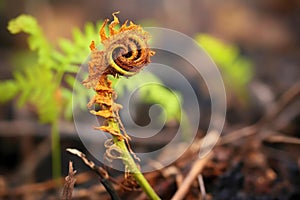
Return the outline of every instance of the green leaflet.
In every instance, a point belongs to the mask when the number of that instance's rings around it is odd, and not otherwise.
[[[12,99],[16,96],[19,91],[19,90],[18,86],[14,80],[6,80],[8,81],[4,81],[0,82],[0,95],[1,93],[0,103],[3,103],[8,101]]]
[[[204,34],[198,34],[195,38],[199,45],[205,49],[212,58],[219,68],[220,69],[226,85],[229,90],[234,92],[238,96],[240,100],[246,101],[247,97],[247,85],[250,81],[253,76],[253,70],[251,62],[242,56],[241,55],[238,48],[235,46],[225,43],[218,39],[208,35]]]
[[[122,96],[126,90],[130,92],[130,91],[138,90],[141,101],[150,104],[159,104],[164,110],[166,117],[167,121],[174,120],[180,121],[181,113],[185,111],[181,111],[182,98],[178,92],[174,92],[165,87],[161,80],[157,78],[154,74],[146,71],[140,71],[137,75],[133,76],[128,79],[123,77],[118,79],[112,78],[113,82],[113,86],[115,89],[118,95]],[[141,86],[139,89],[137,86]]]
[[[33,17],[29,15],[20,15],[20,16],[16,18],[11,20],[8,25],[8,30],[13,34],[15,34],[23,32],[28,34],[29,35],[28,39],[28,43],[30,50],[35,51],[37,52],[38,56],[38,63],[45,66],[46,67],[51,67],[56,65],[52,62],[54,61],[48,58],[51,57],[52,46],[50,44],[47,40],[45,36],[37,22],[37,20]]]
[[[59,40],[57,45],[50,44],[35,18],[29,15],[21,15],[10,21],[7,28],[13,34],[17,34],[23,32],[28,34],[28,41],[29,49],[37,55],[33,60],[20,59],[24,62],[13,62],[23,67],[19,70],[15,70],[13,79],[0,82],[0,92],[3,94],[0,98],[0,102],[5,102],[17,97],[17,105],[22,106],[29,104],[34,106],[41,122],[50,123],[58,119],[61,114],[65,118],[72,119],[72,97],[81,98],[81,101],[77,101],[83,109],[85,103],[88,95],[90,98],[90,92],[84,92],[84,87],[75,87],[73,93],[73,86],[75,82],[74,74],[77,73],[82,62],[85,61],[89,54],[89,45],[92,39],[94,40],[99,37],[97,29],[92,23],[87,23],[82,33],[77,27],[73,32],[73,40],[63,39]],[[58,45],[58,49],[53,47]]]

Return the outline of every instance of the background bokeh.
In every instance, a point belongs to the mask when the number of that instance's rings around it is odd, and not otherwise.
[[[194,38],[200,33],[208,34],[238,48],[241,55],[252,63],[253,76],[247,87],[247,103],[241,102],[228,86],[227,93],[228,106],[225,132],[246,125],[256,122],[264,113],[266,108],[297,81],[300,80],[300,1],[296,0],[285,1],[279,0],[255,0],[251,1],[241,0],[230,0],[226,1],[210,0],[193,1],[167,0],[163,1],[159,0],[122,0],[107,1],[89,0],[42,1],[30,0],[23,1],[15,0],[1,0],[0,7],[0,80],[11,79],[14,70],[22,69],[18,62],[18,56],[26,57],[27,46],[25,34],[11,35],[7,29],[8,21],[23,13],[33,15],[37,19],[48,39],[55,45],[60,38],[71,38],[71,31],[75,26],[83,29],[85,22],[96,22],[110,17],[113,12],[120,11],[119,16],[121,23],[128,19],[144,26],[155,26],[173,29]],[[17,108],[13,100],[0,105],[0,183],[12,188],[25,184],[39,182],[51,179],[51,169],[50,142],[43,142],[50,134],[48,125],[38,123],[34,110],[29,106],[21,109]],[[296,137],[300,137],[300,112],[298,99],[281,118],[280,123],[275,125],[287,134]],[[72,146],[84,148],[71,122],[62,121],[60,130],[62,151],[67,147]],[[298,160],[298,167],[295,171],[299,170],[299,146],[287,146],[288,153]],[[67,163],[69,159],[66,153],[62,153],[63,167],[63,175],[67,175]],[[77,159],[77,171],[87,171],[86,167]],[[201,90],[205,86],[193,79],[193,84]],[[205,119],[200,124],[200,132],[204,130],[207,126]],[[143,146],[146,144],[136,144],[137,149],[150,148]],[[202,100],[203,106],[207,104],[204,91]],[[161,138],[156,138],[153,143],[160,145]],[[171,122],[168,127],[175,127]],[[192,73],[186,75],[192,77]]]

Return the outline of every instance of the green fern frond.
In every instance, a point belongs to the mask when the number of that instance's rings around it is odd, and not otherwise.
[[[50,67],[56,66],[50,58],[53,49],[52,47],[46,38],[45,35],[38,24],[36,19],[32,16],[23,14],[16,18],[10,21],[8,25],[8,30],[13,34],[17,34],[21,32],[27,33],[29,35],[28,39],[28,43],[29,47],[32,51],[36,51],[38,54],[38,63],[45,66]]]
[[[73,37],[72,40],[64,39],[59,40],[58,44],[59,48],[56,52],[55,50],[54,58],[58,60],[60,64],[62,64],[67,68],[72,65],[76,65],[80,66],[86,59],[90,53],[89,45],[91,41],[96,39],[99,38],[99,33],[98,35],[97,27],[91,23],[87,23],[84,28],[84,32],[82,32],[77,28],[75,28],[72,32]]]
[[[72,107],[79,107],[85,109],[87,101],[92,95],[92,91],[85,89],[79,82],[73,87],[77,81],[72,74],[77,73],[83,61],[85,61],[90,53],[89,45],[93,40],[97,42],[100,49],[102,48],[99,40],[99,30],[102,23],[100,20],[96,25],[91,23],[87,23],[82,31],[77,28],[73,30],[71,39],[60,39],[56,49],[49,43],[43,32],[34,17],[27,15],[22,15],[9,22],[8,28],[11,33],[16,34],[22,32],[29,34],[28,41],[30,49],[37,52],[38,56],[38,60],[34,66],[26,68],[23,72],[15,72],[14,76],[15,80],[9,83],[11,88],[11,83],[15,83],[12,93],[5,98],[1,98],[2,101],[13,98],[19,90],[17,103],[20,106],[30,103],[35,105],[41,121],[46,122],[53,119],[59,113],[63,113],[64,117],[70,119],[72,116]],[[167,114],[167,119],[177,119],[180,112],[181,99],[170,91],[163,87],[163,83],[155,76],[149,72],[131,78],[129,80],[118,82],[118,94],[121,95],[126,90],[131,91],[135,89],[137,84],[143,84],[145,81],[158,83],[158,85],[143,87],[140,92],[141,100],[147,103],[157,104],[161,104]],[[62,110],[58,112],[56,107],[59,103],[55,96],[58,90],[61,92]],[[163,96],[169,100],[167,104],[156,97]],[[66,87],[62,87],[62,82],[68,83]],[[3,86],[4,91],[9,86]],[[73,103],[72,98],[77,99]],[[72,103],[79,104],[72,106]]]
[[[0,82],[0,92],[1,96],[0,101],[2,103],[12,100],[18,93],[20,89],[19,90],[18,86],[14,80],[6,80],[8,81],[4,81]]]
[[[129,78],[129,79],[125,78],[115,79],[112,76],[111,80],[113,80],[113,86],[119,96],[123,96],[125,91],[132,91],[138,88],[138,90],[141,101],[150,104],[159,104],[163,108],[166,115],[166,120],[168,121],[175,120],[179,121],[182,113],[182,99],[179,92],[175,92],[170,90],[164,86],[164,84],[158,77],[151,73],[146,71],[139,72],[139,74]],[[139,89],[137,86],[141,86]]]
[[[218,39],[206,34],[198,34],[195,38],[198,43],[205,49],[215,62],[218,66],[221,71],[223,77],[227,88],[236,93],[238,97],[242,100],[246,100],[247,94],[247,85],[250,81],[253,76],[253,68],[251,62],[242,56],[239,50],[236,46],[225,43]]]
[[[17,72],[14,74],[15,82],[15,87],[17,87],[19,91],[18,93],[17,106],[21,107],[28,103],[32,105],[36,108],[40,121],[44,123],[49,123],[54,121],[57,117],[59,107],[58,102],[55,96],[57,88],[53,83],[54,81],[54,77],[50,70],[51,69],[43,68],[37,65],[26,69],[22,72]]]
[[[98,31],[102,22],[99,22],[96,26],[91,23],[86,24],[83,32],[77,28],[72,31],[73,38],[71,40],[67,39],[63,39],[59,40],[57,50],[50,44],[35,18],[29,15],[21,15],[8,23],[8,30],[13,34],[24,32],[28,35],[28,44],[31,51],[37,52],[37,59],[35,63],[17,63],[26,66],[33,65],[22,70],[14,72],[14,80],[5,81],[0,84],[0,90],[3,90],[5,95],[0,98],[0,101],[4,102],[17,97],[17,106],[23,106],[28,103],[35,105],[39,117],[42,122],[49,122],[55,118],[60,113],[64,113],[64,117],[70,119],[72,115],[72,95],[83,100],[76,101],[82,108],[85,107],[86,99],[90,97],[90,92],[82,92],[87,90],[80,86],[73,89],[75,78],[70,78],[73,74],[77,73],[83,61],[85,61],[90,52],[89,47],[90,42],[100,37]],[[59,103],[55,96],[58,90],[61,92],[61,98]],[[59,112],[56,107],[60,102],[63,106]],[[68,82],[68,87],[62,87],[62,82]]]

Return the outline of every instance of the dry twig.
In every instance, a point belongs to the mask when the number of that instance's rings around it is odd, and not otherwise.
[[[173,195],[172,200],[179,200],[184,199],[184,198],[189,190],[190,187],[192,183],[202,171],[206,163],[212,158],[213,154],[213,153],[211,150],[206,156],[201,159],[199,159],[193,164],[192,168],[189,172],[187,176],[180,187],[178,189],[174,196]]]
[[[19,183],[24,181],[33,174],[36,169],[36,168],[40,162],[42,162],[43,159],[50,154],[51,150],[51,146],[50,137],[46,137],[41,143],[37,145],[34,151],[22,161],[12,179],[11,184],[14,184]]]
[[[265,138],[264,140],[271,143],[284,143],[291,144],[300,145],[300,139],[295,137],[290,136],[286,136],[282,134],[278,134],[277,132],[272,132],[267,135],[271,135],[270,136]]]
[[[265,115],[258,122],[254,124],[234,131],[222,137],[218,144],[218,145],[227,144],[244,137],[250,136],[255,134],[261,130],[265,127],[266,127],[278,117],[284,110],[287,107],[300,96],[300,81],[296,83],[291,87],[284,93],[281,96],[274,104],[269,107]]]
[[[71,200],[72,198],[73,191],[74,187],[74,185],[76,181],[75,177],[74,177],[76,173],[76,169],[75,172],[73,168],[73,164],[70,160],[69,165],[69,173],[67,177],[65,179],[66,182],[65,182],[63,190],[62,199],[63,200]]]
[[[108,173],[101,167],[98,166],[93,162],[87,159],[85,154],[76,149],[72,149],[68,148],[69,149],[65,149],[70,153],[73,154],[81,158],[84,163],[89,167],[97,174],[100,176],[100,181],[103,185],[107,191],[110,195],[112,199],[113,200],[120,200],[120,198],[110,182]]]
[[[199,186],[200,190],[201,200],[206,200],[206,192],[204,183],[203,178],[204,177],[200,174],[199,176],[198,174],[198,178]]]

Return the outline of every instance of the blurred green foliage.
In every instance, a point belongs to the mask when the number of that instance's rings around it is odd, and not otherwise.
[[[75,87],[73,93],[73,86],[75,79],[73,74],[77,73],[80,65],[87,57],[89,53],[88,43],[84,41],[90,41],[97,36],[97,31],[93,25],[88,22],[83,33],[78,29],[73,29],[73,41],[62,39],[58,41],[58,49],[48,41],[34,17],[27,15],[22,15],[10,21],[8,25],[8,30],[13,34],[17,34],[23,32],[28,34],[28,43],[30,50],[36,54],[33,60],[21,59],[22,63],[18,62],[13,63],[23,65],[13,72],[13,79],[0,82],[0,90],[1,94],[0,102],[5,102],[17,97],[17,106],[23,106],[28,103],[34,106],[41,122],[46,123],[51,123],[59,118],[63,113],[63,117],[70,119],[72,116],[72,95],[79,96],[90,96],[88,91],[83,86]],[[78,101],[81,107],[85,107],[86,103],[85,99],[81,97],[82,101]]]
[[[15,70],[13,79],[0,82],[0,91],[2,95],[0,98],[0,102],[8,101],[16,97],[18,106],[24,106],[27,102],[36,107],[40,122],[49,123],[58,119],[61,115],[68,120],[72,117],[72,103],[79,103],[78,107],[85,108],[89,98],[93,95],[93,91],[85,89],[80,83],[73,87],[76,80],[75,75],[78,71],[80,66],[87,58],[90,52],[89,47],[90,42],[99,38],[98,32],[101,26],[102,22],[98,22],[95,26],[91,23],[86,24],[83,32],[76,28],[72,31],[72,40],[64,39],[60,39],[56,45],[49,42],[34,17],[27,15],[22,15],[10,21],[7,29],[13,34],[24,32],[28,34],[28,43],[30,50],[36,53],[35,59],[19,59],[24,62],[14,62],[24,66],[19,70]],[[139,74],[129,79],[115,79],[114,82],[119,81],[117,92],[120,96],[126,90],[131,91],[135,89],[137,85],[150,81],[157,84],[149,84],[145,87],[141,87],[140,94],[141,100],[150,104],[160,104],[164,109],[168,120],[175,119],[180,121],[181,109],[181,99],[179,94],[166,89],[158,78],[149,73]],[[72,97],[77,99],[72,102]],[[101,49],[101,42],[98,43]],[[73,105],[74,108],[78,105]],[[168,99],[168,101],[163,100]]]
[[[172,90],[164,85],[164,84],[159,78],[149,71],[144,70],[140,72],[139,71],[139,75],[128,78],[122,77],[118,79],[111,77],[112,82],[113,80],[113,85],[118,95],[122,96],[125,91],[132,92],[136,90],[138,92],[138,96],[142,102],[151,105],[158,104],[163,110],[160,116],[157,117],[157,122],[162,122],[166,121],[168,123],[174,121],[181,124],[180,125],[182,132],[182,137],[188,141],[190,133],[190,124],[187,113],[185,111],[182,106],[183,98],[179,92],[175,90]]]
[[[24,33],[28,34],[28,41],[29,49],[35,54],[29,53],[20,59],[16,57],[13,63],[21,66],[14,69],[13,75],[13,79],[0,82],[0,94],[1,92],[0,102],[5,102],[13,99],[17,99],[17,105],[20,107],[30,103],[36,109],[40,122],[51,124],[53,177],[58,178],[61,173],[60,155],[59,122],[59,118],[72,119],[72,108],[82,108],[86,109],[86,104],[94,92],[83,87],[81,83],[73,87],[76,81],[75,74],[79,71],[80,67],[87,59],[90,52],[89,47],[90,42],[99,38],[98,32],[102,23],[100,22],[95,25],[91,23],[86,24],[83,32],[76,28],[72,31],[72,40],[64,39],[60,39],[57,44],[51,44],[41,29],[36,19],[29,15],[21,15],[8,23],[8,30],[13,34]],[[143,87],[141,94],[142,100],[155,104],[157,103],[162,105],[169,118],[179,119],[178,115],[180,112],[180,103],[173,93],[166,89],[161,85]],[[121,88],[133,90],[137,84],[135,83],[138,79],[132,78],[131,81],[124,81]],[[167,104],[158,97],[163,97],[169,99]],[[160,81],[152,75],[151,78],[160,83]],[[72,105],[77,102],[80,105]],[[77,101],[72,101],[73,97]],[[121,94],[122,90],[117,91]],[[101,48],[101,44],[97,45]]]
[[[24,33],[28,34],[28,44],[30,49],[35,55],[28,53],[28,57],[33,59],[20,59],[21,62],[16,62],[20,60],[16,56],[14,64],[22,65],[13,72],[13,79],[0,82],[0,94],[1,92],[0,102],[4,102],[16,98],[19,107],[29,104],[35,108],[40,122],[51,124],[52,165],[53,178],[57,178],[61,176],[61,167],[59,127],[59,120],[62,116],[69,119],[72,117],[72,96],[78,96],[83,101],[78,101],[81,107],[85,107],[86,103],[85,99],[80,97],[88,96],[89,90],[87,90],[81,85],[73,89],[75,79],[74,75],[78,70],[81,64],[86,58],[89,52],[88,46],[85,40],[91,40],[96,37],[97,29],[91,24],[86,24],[84,34],[76,28],[73,32],[73,42],[63,39],[58,42],[57,47],[50,43],[41,29],[35,18],[29,15],[22,15],[10,21],[8,25],[8,30],[13,34]]]
[[[80,83],[73,87],[76,80],[75,75],[90,53],[89,47],[90,41],[99,39],[98,32],[102,22],[98,22],[95,26],[91,23],[86,24],[83,32],[76,27],[72,32],[72,40],[64,39],[60,39],[57,44],[51,44],[47,39],[34,17],[27,15],[21,15],[9,22],[8,29],[12,34],[17,34],[23,32],[28,34],[28,44],[31,51],[35,53],[35,56],[27,56],[34,59],[19,59],[23,62],[15,62],[22,66],[22,68],[13,72],[13,79],[0,82],[0,91],[1,93],[0,102],[5,102],[17,97],[17,106],[23,106],[28,103],[35,106],[38,115],[41,122],[50,123],[56,120],[61,116],[67,119],[72,118],[72,97],[77,99],[74,101],[80,105],[73,105],[73,106],[85,109],[86,102],[93,95],[93,91],[85,89]],[[198,34],[195,38],[200,45],[206,50],[219,67],[221,71],[226,84],[227,88],[232,89],[241,99],[245,99],[248,84],[252,77],[252,70],[251,63],[240,55],[238,48],[232,45],[226,44],[217,39],[205,34]],[[144,72],[129,79],[118,79],[118,85],[117,92],[120,96],[126,90],[131,91],[135,89],[137,85],[144,84],[139,90],[141,100],[150,104],[159,104],[163,107],[168,121],[174,119],[179,121],[182,113],[181,108],[182,99],[179,94],[164,87],[162,81],[149,72]],[[145,84],[151,82],[156,84]]]
[[[218,66],[221,72],[228,92],[232,92],[242,101],[247,101],[248,95],[248,90],[247,86],[253,76],[253,70],[252,63],[244,57],[241,54],[239,50],[235,45],[227,44],[220,40],[216,38],[206,34],[198,34],[195,38],[199,45],[204,48]]]
[[[80,83],[73,87],[77,80],[75,76],[83,62],[86,61],[90,52],[89,47],[90,42],[99,38],[98,32],[101,26],[102,22],[95,24],[87,23],[82,31],[76,28],[72,31],[72,40],[60,39],[57,44],[51,44],[40,27],[36,19],[29,15],[22,15],[10,21],[8,25],[8,30],[13,34],[26,33],[28,36],[28,44],[31,52],[27,52],[21,56],[21,54],[16,54],[14,64],[19,65],[13,72],[13,79],[0,81],[0,103],[9,101],[15,99],[19,107],[30,104],[36,109],[40,122],[52,124],[52,147],[53,171],[54,177],[60,176],[60,151],[58,127],[60,117],[71,120],[73,107],[86,109],[86,104],[93,94],[94,91],[86,89]],[[181,109],[182,99],[179,93],[167,89],[161,81],[154,75],[149,72],[144,72],[129,79],[122,78],[118,80],[112,78],[114,82],[118,94],[122,95],[125,90],[132,91],[136,89],[136,86],[143,85],[139,90],[141,100],[149,104],[158,104],[162,106],[167,120],[175,120],[182,123],[185,128],[184,132],[188,130],[188,119],[186,113]],[[196,39],[207,51],[218,65],[223,73],[225,81],[229,87],[231,87],[243,97],[245,88],[252,76],[251,65],[248,61],[240,56],[237,48],[230,45],[226,45],[220,41],[207,35],[198,35]],[[97,45],[101,47],[100,41]],[[71,100],[76,97],[76,101]],[[73,103],[78,103],[78,105],[73,105]]]
[[[179,92],[171,90],[164,86],[164,83],[157,77],[153,74],[148,71],[141,71],[139,76],[133,76],[128,79],[123,77],[117,80],[112,78],[113,82],[113,86],[116,90],[117,94],[122,96],[125,91],[132,91],[137,90],[137,91],[142,102],[149,104],[158,104],[164,109],[164,113],[167,121],[175,120],[180,122],[182,116],[182,112],[184,112],[181,107],[182,103],[182,98]],[[164,116],[160,116],[161,119]]]

